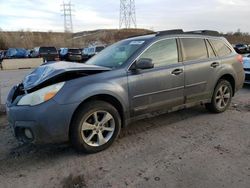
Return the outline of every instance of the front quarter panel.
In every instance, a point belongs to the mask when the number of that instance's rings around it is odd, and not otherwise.
[[[122,105],[124,109],[129,109],[128,93],[127,84],[127,73],[123,70],[114,70],[106,72],[88,76],[68,81],[65,84],[61,91],[55,96],[55,100],[60,104],[67,104],[78,103],[80,104],[87,99],[93,96],[98,95],[105,94],[110,95],[116,98]]]

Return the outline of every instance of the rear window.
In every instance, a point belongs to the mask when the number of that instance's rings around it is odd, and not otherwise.
[[[105,48],[103,47],[96,47],[96,52],[99,52],[103,50]]]
[[[42,53],[57,53],[57,51],[55,47],[40,47],[39,52]]]
[[[219,56],[221,57],[224,56],[228,55],[233,52],[231,50],[223,41],[219,40],[214,40],[210,39],[209,41],[211,42],[215,49],[218,55]]]
[[[69,52],[77,54],[80,54],[81,52],[81,50],[79,49],[68,49],[68,53]]]
[[[207,59],[208,57],[207,49],[206,48],[205,41],[204,39],[194,38],[182,38],[181,41],[182,44],[183,58],[184,61],[198,60]]]

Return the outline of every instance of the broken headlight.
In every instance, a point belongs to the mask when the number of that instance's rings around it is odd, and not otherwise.
[[[20,100],[17,105],[21,106],[22,105],[28,105],[32,106],[40,104],[49,100],[53,98],[63,86],[65,82],[60,82],[62,83],[59,83],[52,85],[46,87],[31,93],[24,95]]]

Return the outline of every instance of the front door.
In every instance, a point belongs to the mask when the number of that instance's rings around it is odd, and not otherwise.
[[[183,64],[178,61],[178,55],[177,44],[176,39],[165,39],[155,43],[146,50],[138,59],[143,58],[151,58],[154,64],[154,68],[145,70],[129,71],[128,74],[128,79],[130,100],[131,112],[135,116],[163,109],[171,109],[172,107],[182,105],[184,102],[184,69]]]

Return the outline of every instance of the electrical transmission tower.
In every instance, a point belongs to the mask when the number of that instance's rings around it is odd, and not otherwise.
[[[121,29],[122,27],[129,28],[135,28],[137,27],[136,20],[136,15],[135,0],[120,0],[120,17],[119,28]]]
[[[64,31],[67,32],[73,32],[73,29],[72,14],[73,9],[72,11],[73,4],[72,6],[71,1],[70,1],[67,3],[62,2],[64,3],[61,5],[63,9],[61,11],[63,12],[64,20]]]

